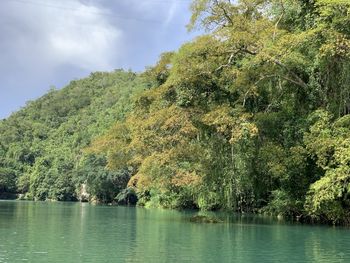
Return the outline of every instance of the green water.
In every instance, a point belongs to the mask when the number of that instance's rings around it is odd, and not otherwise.
[[[267,218],[255,216],[240,217],[236,216],[220,215],[225,222],[220,224],[201,224],[191,223],[188,219],[196,212],[183,212],[151,209],[120,207],[98,206],[76,203],[45,203],[0,201],[0,262],[32,262],[36,263],[45,262],[63,262],[67,263],[88,262],[350,262],[350,230],[346,228],[337,228],[325,226],[311,226],[286,224]]]

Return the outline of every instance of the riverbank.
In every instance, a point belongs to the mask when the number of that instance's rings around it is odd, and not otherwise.
[[[15,200],[19,198],[19,195],[17,194],[4,192],[0,192],[0,200]]]
[[[107,203],[99,201],[95,199],[88,201],[81,201],[77,199],[70,201],[46,200],[35,200],[25,199],[23,194],[3,193],[0,196],[0,200],[6,201],[10,200],[15,201],[44,202],[45,203],[86,203],[92,205],[104,206],[127,207],[136,207],[150,209],[157,209],[169,211],[176,211],[180,212],[185,211],[196,211],[200,217],[197,217],[197,213],[192,220],[191,218],[192,222],[202,223],[215,222],[215,223],[222,222],[222,220],[218,219],[217,215],[222,213],[239,215],[243,217],[248,216],[265,216],[273,218],[278,222],[283,222],[296,223],[306,225],[324,225],[333,226],[346,227],[350,226],[350,222],[346,221],[339,221],[335,224],[334,221],[326,221],[321,219],[313,218],[311,216],[300,214],[297,216],[289,216],[278,214],[268,213],[261,209],[254,212],[247,213],[227,210],[222,209],[209,211],[191,208],[183,208],[179,209],[160,207],[162,206],[142,205],[137,205],[136,203],[124,202],[126,201],[120,202],[115,201]]]

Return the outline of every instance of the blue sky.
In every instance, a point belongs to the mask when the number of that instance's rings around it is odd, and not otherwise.
[[[68,84],[70,80],[82,78],[94,71],[111,71],[117,68],[131,69],[137,71],[142,71],[144,67],[155,63],[161,53],[165,51],[176,50],[181,44],[194,38],[196,33],[188,33],[185,27],[189,20],[190,16],[189,8],[190,0],[43,0],[1,0],[0,9],[0,119],[4,118],[24,105],[26,101],[38,98],[53,86],[60,88]]]

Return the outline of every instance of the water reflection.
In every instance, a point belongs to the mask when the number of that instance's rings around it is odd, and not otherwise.
[[[192,223],[189,219],[198,212],[192,211],[185,212],[151,209],[120,207],[94,206],[84,203],[58,203],[10,202],[0,202],[0,262],[15,262],[19,261],[36,262],[154,262],[310,262],[350,262],[350,254],[348,248],[350,244],[349,230],[345,228],[335,228],[324,226],[308,226],[275,221],[270,217],[247,215],[242,216],[225,213],[205,214],[220,218],[224,223],[210,224]]]

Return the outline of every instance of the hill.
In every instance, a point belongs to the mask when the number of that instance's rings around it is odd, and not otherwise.
[[[15,192],[25,194],[26,198],[38,200],[76,200],[82,183],[89,181],[89,191],[100,199],[108,201],[115,197],[120,188],[124,188],[129,174],[112,172],[105,170],[105,157],[96,155],[85,156],[82,152],[83,148],[89,145],[93,138],[102,134],[116,122],[124,119],[126,113],[132,109],[132,96],[146,88],[145,84],[137,74],[120,70],[110,73],[93,73],[87,78],[73,81],[65,88],[58,90],[52,89],[44,96],[34,101],[29,102],[26,106],[6,119],[0,122],[0,189],[4,192]],[[91,170],[87,172],[87,166],[91,166]]]

